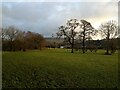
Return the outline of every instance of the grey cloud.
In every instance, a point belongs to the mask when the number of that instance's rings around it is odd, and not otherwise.
[[[58,31],[58,27],[63,24],[65,24],[66,20],[71,19],[69,18],[86,19],[93,18],[94,20],[97,19],[93,22],[98,22],[97,20],[104,17],[108,17],[107,16],[111,17],[115,17],[117,13],[116,8],[118,7],[114,6],[117,4],[115,3],[106,3],[100,2],[102,3],[96,2],[60,2],[33,2],[15,3],[11,2],[13,3],[3,3],[3,13],[2,11],[3,19],[3,26],[12,25],[10,24],[17,26],[21,28],[22,26],[23,30],[28,30],[36,32],[41,33],[46,36],[51,36],[52,33],[56,33]]]
[[[14,19],[27,21],[31,21],[35,22],[40,19],[46,19],[48,17],[46,13],[49,11],[49,14],[51,10],[49,9],[51,8],[50,5],[44,4],[46,5],[42,5],[40,2],[40,4],[36,3],[20,3],[18,4],[11,3],[11,6],[13,4],[13,6],[10,7],[12,8],[6,7],[3,5],[3,16],[9,17]]]

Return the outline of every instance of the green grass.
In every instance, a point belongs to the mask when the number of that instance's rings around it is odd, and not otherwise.
[[[104,51],[100,50],[96,53],[86,52],[88,53],[83,54],[80,52],[76,52],[73,54],[66,50],[62,49],[47,49],[49,50],[38,51],[16,52],[3,52],[2,69],[2,82],[3,88],[11,87],[20,88],[115,88],[117,87],[118,73],[118,52],[113,55],[103,55]]]

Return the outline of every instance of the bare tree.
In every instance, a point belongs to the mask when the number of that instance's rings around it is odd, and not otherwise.
[[[110,53],[109,54],[110,46],[110,39],[115,38],[117,37],[118,33],[118,27],[116,21],[110,20],[112,21],[109,21],[103,24],[101,24],[100,28],[100,32],[102,37],[105,38],[106,42],[106,54],[109,55]]]
[[[95,35],[96,31],[92,26],[91,23],[85,20],[80,20],[81,22],[80,27],[81,31],[80,29],[80,35],[78,36],[82,37],[82,50],[84,54],[85,52],[85,46],[86,48],[85,42],[88,38],[89,41],[91,39],[91,35]]]
[[[5,29],[5,38],[11,41],[12,41],[17,37],[19,30],[13,26],[11,26]]]
[[[73,53],[74,45],[74,41],[76,37],[77,32],[75,30],[79,25],[79,23],[77,19],[71,19],[69,20],[68,20],[66,25],[64,26],[60,26],[59,28],[59,32],[56,34],[59,36],[64,36],[64,38],[67,42],[68,41],[69,45],[70,44],[72,51],[71,49],[71,53]]]
[[[2,30],[2,40],[6,40],[9,41],[10,52],[11,51],[13,50],[13,44],[12,46],[13,42],[18,35],[19,31],[19,29],[18,29],[13,26],[9,26],[9,27]]]

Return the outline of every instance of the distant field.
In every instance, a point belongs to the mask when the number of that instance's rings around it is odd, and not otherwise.
[[[117,75],[118,73],[118,53],[116,53],[112,55],[103,55],[104,51],[99,50],[97,53],[92,52],[94,53],[88,52],[84,54],[80,52],[70,53],[70,51],[62,49],[50,49],[46,50],[38,51],[40,50],[23,52],[3,52],[2,67],[2,82],[3,88],[11,87],[20,88],[116,88],[118,83],[117,81],[118,79]]]

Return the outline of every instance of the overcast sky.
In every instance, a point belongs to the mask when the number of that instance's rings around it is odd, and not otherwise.
[[[84,19],[90,22],[94,26],[92,27],[98,28],[100,24],[105,22],[109,20],[117,20],[118,10],[118,6],[117,8],[118,3],[116,2],[112,2],[109,0],[107,0],[107,2],[86,2],[47,2],[24,2],[24,0],[21,0],[21,2],[3,2],[2,5],[2,23],[3,27],[7,27],[8,26],[13,25],[21,29],[21,30],[28,31],[28,30],[31,31],[36,32],[48,37],[49,36],[56,33],[58,31],[58,27],[65,24],[67,20],[72,19],[70,18],[75,18],[79,20]]]

